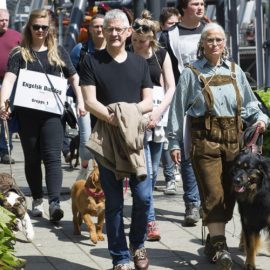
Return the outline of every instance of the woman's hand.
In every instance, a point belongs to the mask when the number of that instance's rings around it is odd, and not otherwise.
[[[84,102],[78,102],[76,108],[76,112],[78,117],[86,115],[87,111],[85,109]]]
[[[172,150],[170,153],[172,159],[175,164],[180,165],[181,161],[181,153],[180,149],[174,149],[176,150]]]
[[[259,126],[259,131],[260,133],[264,133],[266,129],[266,124],[262,121],[258,121],[253,125],[255,126]]]
[[[5,108],[3,105],[0,109],[0,118],[3,120],[7,120],[8,119],[11,112],[9,111],[11,110],[7,110],[7,112]]]

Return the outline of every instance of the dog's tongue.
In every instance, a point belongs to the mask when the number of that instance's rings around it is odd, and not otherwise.
[[[235,186],[235,192],[236,192],[240,193],[245,191],[245,189],[242,185],[241,187]]]

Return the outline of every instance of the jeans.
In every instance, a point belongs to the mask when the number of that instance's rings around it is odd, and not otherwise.
[[[183,142],[181,145],[180,143],[181,151],[181,172],[183,184],[183,188],[184,192],[183,198],[186,205],[190,203],[192,203],[199,207],[200,205],[200,197],[196,179],[194,173],[190,159],[185,159],[184,151],[184,147]]]
[[[84,160],[90,160],[92,157],[91,152],[85,146],[85,145],[88,141],[91,133],[91,128],[90,113],[87,113],[86,115],[78,117],[79,134],[80,138],[79,154],[81,159]]]
[[[149,142],[148,142],[146,147],[147,163],[148,170],[150,173],[152,182],[151,199],[150,212],[149,210],[148,222],[154,221],[156,220],[155,216],[155,212],[153,202],[153,192],[154,188],[157,178],[158,171],[163,145],[163,143],[156,143],[151,141]]]
[[[108,248],[113,260],[113,265],[129,263],[130,259],[130,253],[127,244],[124,230],[123,213],[124,204],[123,189],[123,180],[117,180],[114,173],[104,167],[100,163],[99,166],[101,183],[105,196],[105,208],[106,228],[108,240]],[[130,178],[129,183],[132,194],[133,200],[131,216],[131,221],[129,237],[130,245],[135,249],[143,247],[146,238],[147,222],[151,198],[151,180],[149,176],[144,180],[140,182],[134,174]]]
[[[175,180],[175,176],[174,172],[175,164],[171,158],[170,153],[170,151],[166,149],[163,149],[162,152],[161,158],[163,166],[163,172],[165,179],[166,183],[167,183],[172,180]]]
[[[5,133],[3,121],[1,121],[1,126],[0,143],[0,156],[2,156],[6,154],[8,154],[8,148],[5,136]],[[9,135],[9,142],[10,152],[13,148],[12,139],[12,131],[10,127],[10,120],[8,120],[7,123],[8,123]]]
[[[63,138],[63,128],[60,116],[41,111],[28,109],[20,109],[18,112],[18,118],[20,126],[20,130],[19,133],[23,150],[25,162],[25,170],[26,178],[32,194],[33,199],[43,198],[41,161],[43,161],[45,168],[45,180],[48,192],[49,204],[53,201],[59,202],[62,183],[61,153]]]

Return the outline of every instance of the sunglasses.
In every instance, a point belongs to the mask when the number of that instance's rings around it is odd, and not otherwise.
[[[42,31],[46,31],[50,28],[48,27],[50,26],[46,25],[33,24],[32,27],[34,31],[39,31],[37,30],[42,29]]]
[[[141,30],[143,32],[149,32],[151,31],[151,27],[147,25],[142,25],[137,22],[135,22],[132,26],[132,28],[136,31]]]

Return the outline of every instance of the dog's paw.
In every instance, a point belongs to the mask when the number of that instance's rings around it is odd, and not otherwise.
[[[98,240],[98,238],[96,233],[90,233],[90,240],[91,240],[93,244],[97,244]]]
[[[105,239],[103,235],[101,234],[102,235],[98,235],[98,241],[104,241]]]
[[[21,228],[20,228],[23,233],[28,241],[31,242],[33,241],[35,234],[33,226],[31,222],[31,220],[28,214],[29,213],[26,213],[23,219],[20,220],[21,226]]]

